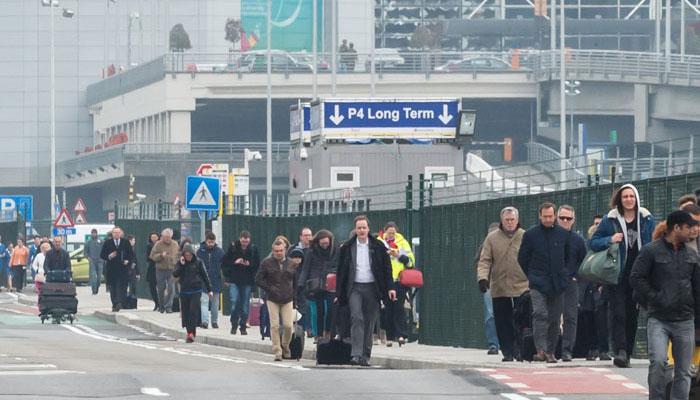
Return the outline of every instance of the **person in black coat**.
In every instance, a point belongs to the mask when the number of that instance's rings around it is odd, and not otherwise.
[[[334,238],[332,233],[327,230],[320,230],[316,234],[312,241],[311,246],[306,252],[303,261],[298,284],[298,290],[300,294],[298,304],[303,305],[305,299],[314,301],[317,307],[316,320],[317,324],[316,341],[322,336],[330,339],[330,322],[327,318],[326,312],[329,293],[326,289],[326,276],[335,269],[335,264],[338,251],[334,244]]]
[[[559,325],[562,314],[563,294],[576,263],[570,248],[571,233],[560,226],[555,225],[555,205],[546,201],[539,208],[539,215],[540,223],[525,232],[518,255],[518,262],[528,279],[532,304],[533,333],[537,354],[533,357],[534,361],[546,361],[550,363],[557,363],[554,353],[560,333]]]
[[[157,311],[159,308],[159,304],[157,288],[156,269],[155,263],[150,257],[153,247],[158,240],[160,239],[158,233],[154,231],[150,233],[146,251],[146,258],[148,266],[147,268],[146,279],[148,283],[151,296],[154,302],[154,307],[153,311]]]
[[[173,277],[178,279],[180,287],[180,302],[182,325],[187,330],[187,343],[193,342],[196,335],[196,329],[201,323],[201,299],[204,289],[211,300],[213,294],[210,280],[205,267],[201,261],[197,259],[193,248],[191,244],[184,244],[182,252],[182,258],[177,264],[174,272]]]
[[[53,239],[52,249],[46,253],[45,259],[43,267],[46,278],[46,282],[64,282],[71,281],[71,262],[69,253],[62,248],[62,236],[55,236]]]
[[[135,259],[132,246],[126,239],[122,238],[123,232],[119,227],[115,227],[112,232],[112,239],[104,242],[101,252],[100,258],[105,261],[106,278],[110,289],[110,296],[112,304],[112,311],[117,312],[121,309],[121,303],[126,299],[129,274],[129,268],[131,264]]]
[[[239,240],[231,244],[221,262],[222,273],[224,277],[224,288],[229,292],[231,308],[230,320],[231,322],[231,334],[236,334],[236,330],[240,327],[240,331],[241,335],[247,335],[246,324],[248,319],[249,309],[249,302],[256,275],[260,264],[260,256],[257,247],[251,243],[251,237],[250,233],[246,231],[242,231],[239,236]]]
[[[380,308],[380,301],[388,302],[397,300],[396,293],[393,284],[390,256],[386,248],[381,241],[369,234],[369,221],[366,216],[360,215],[354,219],[355,235],[341,246],[339,253],[337,280],[337,300],[340,305],[349,305],[351,317],[351,364],[356,365],[369,366],[373,341],[372,337]]]

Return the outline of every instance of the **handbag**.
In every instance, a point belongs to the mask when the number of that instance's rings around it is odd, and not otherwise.
[[[412,269],[406,269],[402,271],[399,275],[399,283],[403,286],[413,288],[421,288],[423,285],[423,275],[421,271],[416,269],[410,268]]]
[[[619,243],[612,243],[607,249],[597,252],[589,251],[586,256],[578,271],[578,276],[595,283],[607,285],[618,285],[620,272],[619,251]]]
[[[334,273],[329,273],[326,277],[325,291],[332,292],[332,293],[336,291],[337,281],[337,275]]]
[[[306,294],[312,296],[323,290],[324,285],[323,283],[323,279],[321,278],[314,278],[306,281],[305,288]]]

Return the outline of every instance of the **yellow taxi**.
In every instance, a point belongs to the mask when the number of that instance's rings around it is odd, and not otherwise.
[[[69,253],[71,261],[72,278],[75,283],[89,283],[89,263],[88,259],[84,255],[84,247],[79,247],[78,249],[74,250]]]

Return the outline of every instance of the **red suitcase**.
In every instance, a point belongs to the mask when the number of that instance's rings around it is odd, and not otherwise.
[[[421,271],[416,269],[405,269],[400,273],[399,277],[399,281],[402,286],[413,288],[419,288],[423,286],[423,276]]]
[[[248,323],[252,326],[260,326],[260,312],[262,305],[262,300],[260,299],[254,298],[250,300],[249,314],[248,319]]]

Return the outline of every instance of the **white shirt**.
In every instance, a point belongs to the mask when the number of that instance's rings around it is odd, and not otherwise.
[[[356,263],[356,268],[355,283],[371,283],[375,281],[373,274],[371,270],[371,265],[369,253],[369,242],[361,243],[358,238],[356,245],[356,254],[357,258]]]
[[[31,267],[35,272],[36,273],[40,271],[41,271],[42,275],[44,273],[43,269],[43,265],[45,260],[45,254],[40,252],[35,257],[32,263]]]

